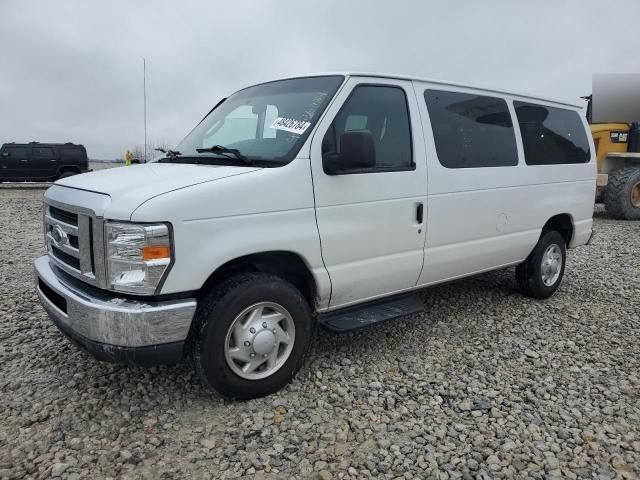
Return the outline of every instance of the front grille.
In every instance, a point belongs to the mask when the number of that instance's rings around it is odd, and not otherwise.
[[[45,192],[43,214],[45,243],[50,262],[65,273],[98,288],[107,288],[104,237],[104,212],[110,201],[109,197],[103,194],[54,185]]]
[[[81,271],[81,265],[79,259],[71,255],[66,253],[63,251],[52,245],[51,247],[51,251],[56,258],[61,261],[70,266],[76,270]]]
[[[55,219],[73,226],[78,226],[78,214],[70,212],[68,212],[52,206],[49,206],[49,212],[51,217]]]
[[[79,241],[77,236],[73,235],[68,235],[69,243],[72,247],[78,249],[79,247]]]
[[[51,205],[45,204],[44,220],[45,240],[49,255],[53,262],[64,271],[93,285],[99,285],[95,270],[93,227],[94,217],[85,213],[82,207]]]

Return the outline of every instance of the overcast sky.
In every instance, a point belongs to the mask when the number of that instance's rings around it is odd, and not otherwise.
[[[306,73],[347,70],[399,73],[507,89],[575,102],[580,96],[591,92],[591,73],[640,73],[640,1],[495,1],[302,1],[92,1],[0,0],[0,141],[71,141],[85,144],[91,158],[113,158],[122,155],[125,148],[143,144],[142,57],[147,58],[148,110],[148,140],[176,145],[216,101],[238,89],[260,81]]]

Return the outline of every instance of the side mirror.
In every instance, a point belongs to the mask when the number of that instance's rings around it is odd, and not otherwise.
[[[364,130],[346,132],[341,135],[339,141],[340,146],[339,148],[340,152],[329,152],[323,156],[323,166],[326,173],[332,175],[356,170],[369,169],[375,167],[376,161],[375,149],[373,137],[369,131]]]
[[[342,166],[342,155],[337,152],[329,152],[323,155],[323,167],[325,172],[329,175],[334,175],[338,174],[343,170]]]

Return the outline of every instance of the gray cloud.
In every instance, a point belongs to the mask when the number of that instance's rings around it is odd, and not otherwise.
[[[504,0],[453,2],[326,1],[322,2],[276,1],[194,2],[148,1],[66,2],[0,0],[0,141],[72,141],[86,144],[91,157],[110,158],[121,155],[124,148],[142,143],[142,57],[148,58],[149,139],[176,144],[218,99],[254,82],[305,73],[341,70],[391,72],[491,86],[572,101],[591,91],[591,73],[640,72],[640,58],[635,50],[640,1],[617,1],[612,22],[607,7],[596,1],[558,1],[516,2]]]

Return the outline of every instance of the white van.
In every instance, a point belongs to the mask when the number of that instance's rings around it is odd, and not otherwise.
[[[70,339],[102,360],[147,365],[178,362],[188,356],[207,383],[227,397],[248,398],[269,394],[287,384],[301,365],[315,323],[333,331],[345,331],[424,310],[414,293],[417,289],[487,271],[515,266],[517,282],[525,295],[543,299],[558,289],[565,269],[566,249],[586,244],[591,240],[596,171],[593,143],[580,107],[507,92],[397,76],[344,73],[279,80],[242,89],[217,105],[177,147],[148,164],[94,172],[60,180],[45,193],[44,227],[48,254],[36,260],[38,297],[54,322]]]

